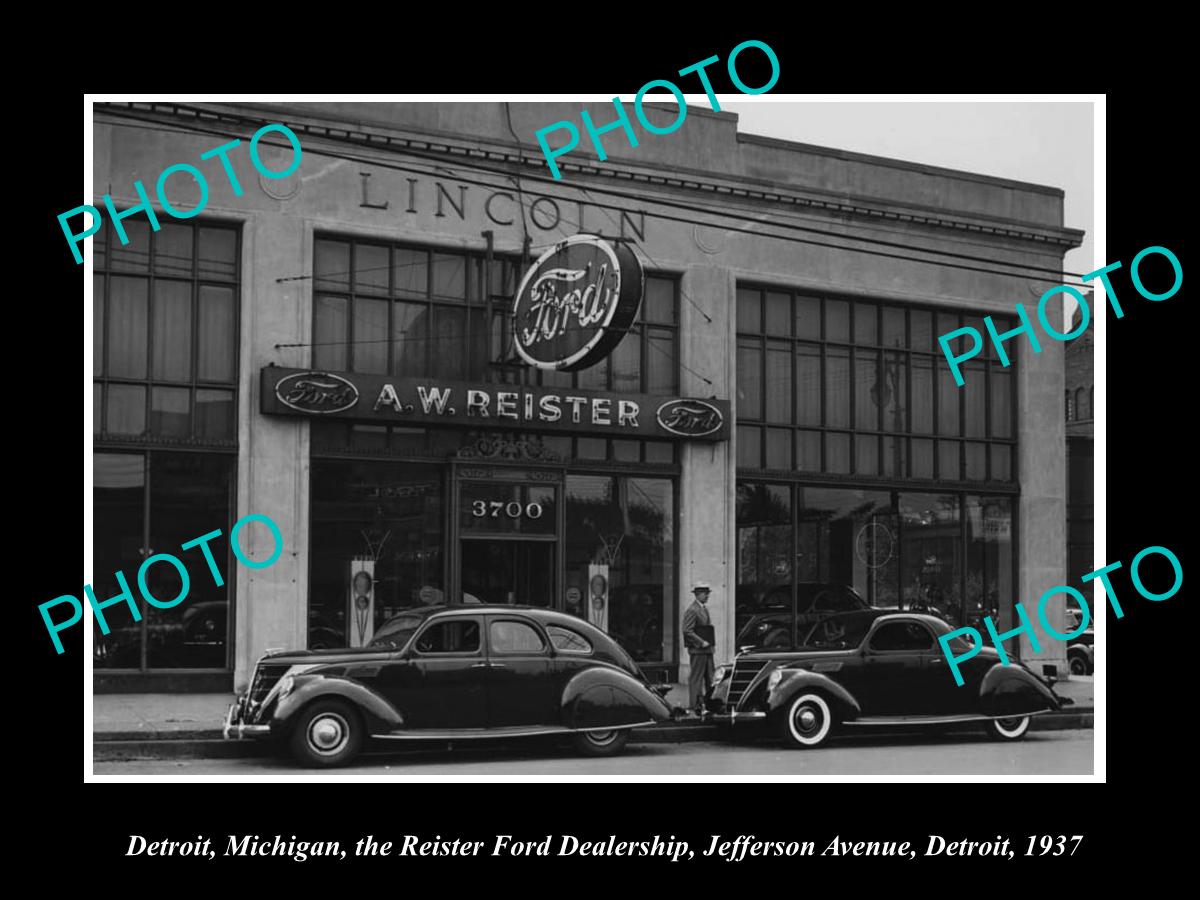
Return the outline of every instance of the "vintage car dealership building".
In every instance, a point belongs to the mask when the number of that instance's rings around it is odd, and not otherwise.
[[[956,388],[936,336],[993,315],[1001,332],[1016,325],[1015,303],[1033,307],[1082,233],[1063,227],[1063,192],[1053,188],[743,134],[734,115],[690,107],[682,129],[629,146],[619,131],[608,134],[606,161],[578,150],[558,159],[564,178],[551,181],[532,134],[547,123],[577,117],[580,103],[96,104],[94,203],[131,207],[171,164],[195,164],[207,177],[208,203],[194,218],[129,216],[124,247],[107,223],[91,240],[94,254],[94,590],[100,600],[121,593],[112,572],[135,573],[144,559],[220,527],[212,548],[226,583],[217,586],[194,550],[187,601],[124,623],[113,609],[111,634],[94,633],[97,690],[241,690],[266,648],[360,646],[392,614],[435,602],[520,602],[569,610],[605,627],[657,681],[687,678],[679,621],[695,580],[711,582],[718,663],[731,659],[741,635],[763,617],[854,593],[877,607],[934,607],[953,623],[978,625],[986,614],[1011,628],[1014,606],[1066,581],[1062,344],[1009,341],[1015,364],[1004,368],[991,348],[964,366],[965,387]],[[227,538],[232,523],[251,512],[270,516],[285,538],[283,557],[266,570],[235,564]],[[267,123],[286,123],[303,146],[301,165],[284,179],[262,176],[246,153],[250,136]],[[171,206],[188,211],[203,199],[200,184],[184,170],[168,180]],[[1036,656],[1022,636],[1021,657],[1065,671],[1065,645],[1045,637]],[[278,132],[257,147],[267,168],[285,170],[294,152]],[[271,555],[270,533],[248,526],[241,539],[251,559]],[[175,596],[171,566],[155,566],[147,582],[158,596]],[[207,151],[240,137],[227,158],[241,192]],[[597,123],[613,116],[602,104],[586,104]],[[673,105],[647,111],[673,121]]]

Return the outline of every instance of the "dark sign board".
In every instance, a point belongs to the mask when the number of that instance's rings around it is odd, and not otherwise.
[[[729,403],[725,401],[503,384],[476,384],[433,379],[297,369],[268,366],[259,370],[262,413],[381,424],[445,426],[579,434],[636,439],[719,441],[728,439]]]
[[[524,274],[513,304],[514,341],[519,355],[530,365],[544,369],[573,370],[587,368],[607,356],[623,338],[636,315],[645,286],[642,268],[631,248],[623,244],[613,244],[592,235],[574,235],[552,246]]]

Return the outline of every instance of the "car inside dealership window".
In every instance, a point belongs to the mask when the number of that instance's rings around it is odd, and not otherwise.
[[[592,645],[584,636],[573,630],[560,625],[549,625],[546,629],[554,648],[561,653],[572,653],[587,654],[592,652]]]
[[[425,655],[448,654],[469,654],[478,653],[480,649],[480,628],[478,619],[443,619],[432,623],[418,636],[415,647],[418,653]]]
[[[546,648],[544,640],[533,626],[524,622],[507,619],[492,620],[490,624],[490,648],[493,653],[523,654],[544,652]]]

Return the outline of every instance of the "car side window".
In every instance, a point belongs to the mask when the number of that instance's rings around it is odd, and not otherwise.
[[[492,653],[506,654],[541,653],[545,651],[545,643],[541,635],[529,624],[513,620],[493,620],[490,625],[490,648]]]
[[[425,655],[434,654],[469,654],[478,653],[480,649],[480,626],[478,620],[466,619],[457,619],[431,623],[418,637],[414,646],[417,652]]]
[[[931,649],[933,645],[932,636],[924,626],[916,622],[893,622],[881,626],[871,639],[870,646],[873,651],[915,651]]]
[[[571,629],[556,625],[548,625],[547,630],[551,643],[558,652],[585,654],[591,653],[593,649],[591,643],[586,637]]]

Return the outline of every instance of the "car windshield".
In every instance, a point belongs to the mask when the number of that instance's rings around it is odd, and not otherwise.
[[[425,616],[407,615],[401,615],[393,618],[384,623],[376,633],[369,646],[385,648],[402,648],[425,620]]]

